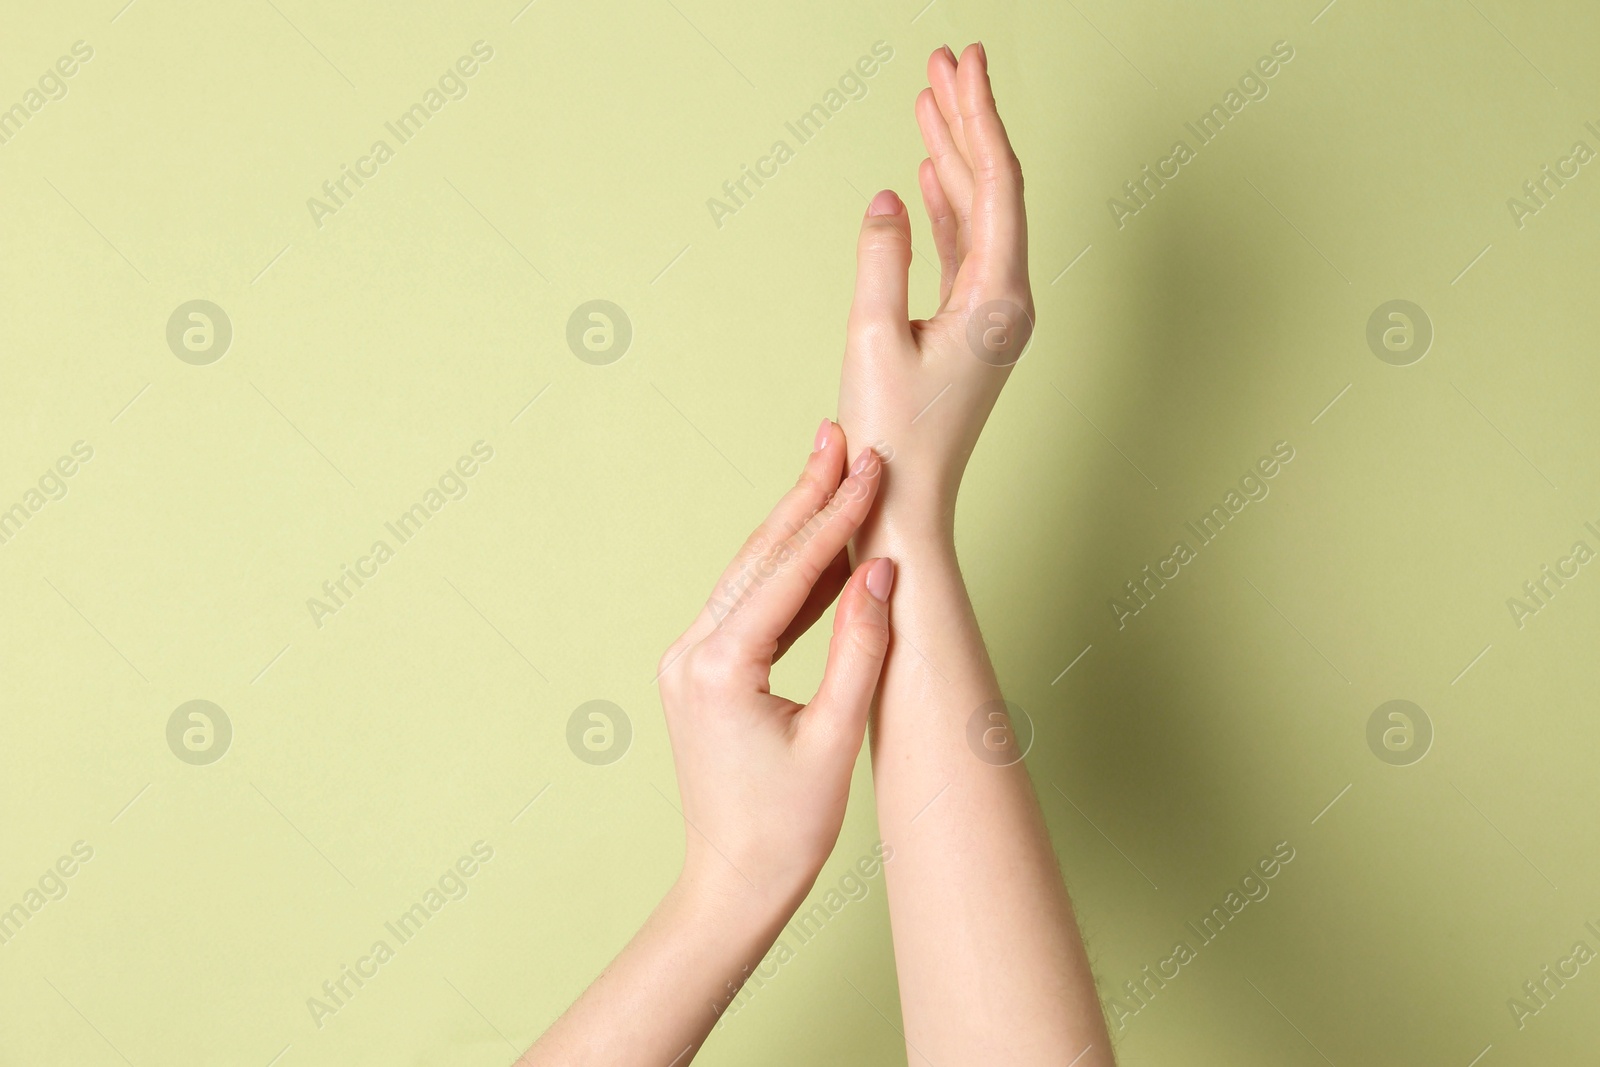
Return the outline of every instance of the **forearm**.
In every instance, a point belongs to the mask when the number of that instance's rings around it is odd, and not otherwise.
[[[863,554],[891,556],[900,568],[893,639],[884,671],[872,751],[881,837],[895,848],[895,863],[885,871],[906,1035],[913,1061],[1101,1066],[1113,1061],[1093,980],[1039,806],[1023,762],[1002,767],[979,757],[969,742],[969,720],[1001,694],[962,580],[952,542],[936,521],[903,529],[885,523],[865,532],[857,546]]]
[[[637,934],[593,984],[518,1062],[518,1067],[633,1067],[640,1064],[686,1067],[733,996],[770,947],[793,909],[758,902],[753,894],[680,877]]]

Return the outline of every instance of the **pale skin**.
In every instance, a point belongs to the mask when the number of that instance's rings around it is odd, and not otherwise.
[[[693,1058],[725,1006],[810,890],[839,837],[856,759],[873,716],[872,756],[880,832],[894,859],[884,866],[909,1063],[1109,1067],[1114,1059],[1087,958],[1032,786],[1022,762],[980,758],[969,744],[968,720],[1001,695],[957,564],[953,533],[956,493],[978,435],[1032,327],[1021,172],[994,105],[982,45],[972,45],[958,58],[947,48],[933,53],[915,114],[929,153],[918,174],[942,270],[938,310],[927,321],[909,319],[910,220],[900,199],[887,189],[874,198],[862,223],[837,422],[823,421],[799,481],[734,558],[699,616],[661,658],[660,685],[686,826],[685,860],[678,880],[632,941],[519,1062],[523,1065],[684,1065]],[[771,663],[838,600],[822,686],[807,706],[776,696],[767,687]]]
[[[837,840],[889,637],[888,602],[895,577],[892,563],[874,558],[849,571],[843,553],[872,506],[884,468],[876,453],[862,448],[846,474],[844,433],[832,422],[822,423],[799,481],[735,557],[695,622],[661,657],[659,685],[676,766],[686,830],[685,859],[680,877],[641,930],[607,969],[519,1062],[525,1065],[687,1064],[751,969],[755,968],[813,884]],[[818,693],[806,706],[768,691],[771,663],[838,598],[826,669]]]
[[[978,713],[988,741],[995,731],[991,705],[1002,697],[958,567],[953,534],[956,493],[981,429],[1030,333],[1033,319],[1021,170],[995,108],[982,45],[972,45],[958,59],[946,49],[933,53],[915,112],[930,157],[920,165],[919,181],[941,267],[939,308],[929,320],[909,319],[907,273],[911,258],[910,222],[904,205],[888,190],[874,199],[859,239],[857,279],[840,392],[840,420],[852,442],[884,442],[893,453],[874,512],[855,540],[858,554],[892,558],[901,576],[895,595],[894,636],[883,672],[872,752],[880,835],[896,852],[885,873],[909,1063],[1110,1066],[1114,1056],[1084,947],[1025,764],[980,759],[969,742],[969,721]],[[968,325],[977,316],[980,354]]]

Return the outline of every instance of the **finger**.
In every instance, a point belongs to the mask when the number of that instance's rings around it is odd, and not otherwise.
[[[967,233],[971,210],[973,180],[970,167],[956,148],[949,128],[930,90],[924,90],[918,97],[915,110],[924,143],[941,186],[941,190],[955,217],[957,232],[956,252],[958,260],[964,255],[967,247]]]
[[[952,142],[958,153],[970,168],[971,158],[968,152],[963,124],[964,120],[957,103],[957,84],[958,60],[948,46],[943,46],[930,56],[927,67],[928,80],[939,109],[952,136]]]
[[[751,594],[722,621],[716,632],[706,641],[725,641],[734,648],[722,650],[752,664],[770,664],[781,636],[786,632],[830,562],[844,549],[869,512],[881,480],[882,462],[872,449],[862,449],[850,473],[827,504],[790,538],[756,563]]]
[[[892,190],[883,190],[874,197],[864,218],[858,240],[856,286],[850,314],[851,329],[865,328],[890,334],[896,341],[909,341],[908,272],[912,254],[909,217],[904,205]]]
[[[852,577],[841,596],[823,680],[815,698],[800,715],[800,735],[833,751],[859,752],[890,639],[888,602],[894,579],[894,565],[888,559],[880,558],[864,562]]]
[[[774,660],[781,658],[797,639],[810,629],[834,601],[850,578],[851,572],[847,549],[840,551],[827,566],[794,619],[779,639]]]
[[[714,630],[720,622],[750,596],[757,582],[756,569],[759,561],[797,532],[825,506],[839,486],[846,455],[846,445],[843,430],[830,420],[823,420],[798,482],[779,502],[767,518],[749,537],[722,574],[706,604],[690,627],[674,645],[674,649],[698,642]]]
[[[941,266],[939,308],[943,307],[948,297],[959,266],[957,254],[957,221],[942,186],[934,163],[926,158],[919,167],[919,182]]]
[[[997,111],[981,43],[964,51],[957,77],[957,97],[965,128],[974,181],[971,223],[971,249],[980,259],[977,272],[987,287],[995,285],[1026,293],[1027,280],[1026,229],[1021,168]]]

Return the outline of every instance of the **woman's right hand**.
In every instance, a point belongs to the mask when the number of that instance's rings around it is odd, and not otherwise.
[[[761,910],[790,912],[810,888],[836,843],[889,637],[887,602],[895,571],[889,560],[865,560],[851,575],[843,551],[874,504],[883,467],[876,453],[863,449],[846,475],[844,434],[833,422],[824,422],[798,482],[736,555],[694,623],[664,654],[658,675],[688,833],[683,881],[726,898],[752,899]],[[772,661],[837,598],[839,604],[822,685],[808,705],[769,692]]]
[[[521,1060],[524,1067],[613,1067],[624,1064],[686,1064],[809,891],[837,840],[889,637],[887,607],[894,571],[888,560],[868,560],[851,574],[843,550],[874,503],[882,467],[876,455],[865,450],[846,475],[844,434],[834,423],[825,421],[799,481],[736,555],[701,614],[663,656],[657,674],[679,785],[688,844],[681,876],[626,948]],[[840,604],[820,690],[807,706],[775,695],[768,688],[771,662],[837,598]]]

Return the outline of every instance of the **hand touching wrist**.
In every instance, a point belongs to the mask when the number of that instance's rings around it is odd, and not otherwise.
[[[864,449],[846,475],[844,434],[834,424],[825,422],[799,481],[736,555],[700,616],[661,659],[660,688],[677,771],[687,838],[683,882],[708,899],[741,895],[761,906],[794,906],[806,893],[836,842],[888,639],[887,600],[894,570],[886,560],[866,561],[852,575],[844,549],[874,504],[883,468],[876,454]],[[771,665],[838,598],[830,653],[820,689],[808,706],[780,697],[767,690]]]
[[[687,841],[681,876],[627,947],[521,1061],[525,1065],[576,1067],[687,1062],[802,900],[837,841],[869,711],[889,641],[888,602],[895,569],[887,560],[868,560],[851,573],[845,548],[875,501],[883,465],[869,450],[846,473],[844,434],[833,422],[824,422],[800,479],[735,557],[692,626],[664,653],[657,674],[675,762]],[[807,706],[775,695],[768,688],[771,664],[838,599],[827,664],[819,691]]]

